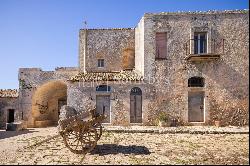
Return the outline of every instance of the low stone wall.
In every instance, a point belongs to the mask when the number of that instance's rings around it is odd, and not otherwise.
[[[23,130],[27,128],[27,123],[24,121],[20,121],[18,122],[6,123],[6,131],[18,131]]]

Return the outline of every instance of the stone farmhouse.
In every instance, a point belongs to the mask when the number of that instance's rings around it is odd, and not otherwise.
[[[18,90],[2,90],[0,94],[0,126],[4,129],[6,124],[21,121],[29,127],[43,127],[57,125],[61,106],[66,105],[72,107],[78,112],[85,111],[95,106],[98,113],[108,115],[103,124],[108,125],[156,125],[160,113],[165,112],[169,121],[173,124],[184,125],[213,125],[215,120],[220,120],[225,125],[248,125],[249,113],[249,10],[230,10],[226,11],[180,12],[145,13],[135,28],[79,29],[79,65],[75,67],[63,67],[57,68],[53,71],[44,71],[39,68],[20,68],[18,76],[20,85]]]

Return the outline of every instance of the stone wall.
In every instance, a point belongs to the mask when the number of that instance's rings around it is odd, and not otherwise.
[[[79,61],[80,67],[83,72],[84,64],[85,62],[86,70],[87,72],[106,71],[122,71],[122,66],[123,52],[128,49],[133,50],[135,49],[135,34],[134,29],[129,29],[124,28],[122,29],[91,29],[83,30],[85,29],[80,30],[79,38]],[[104,59],[104,67],[97,67],[97,59]],[[84,53],[85,43],[87,49],[86,52],[86,56],[84,60]],[[86,38],[87,38],[87,45],[85,42]],[[84,35],[87,33],[87,37]]]
[[[142,113],[143,125],[156,125],[158,114],[162,111],[166,112],[169,116],[178,120],[180,124],[188,125],[193,123],[188,123],[188,92],[199,91],[205,92],[205,121],[198,124],[212,124],[216,118],[220,118],[224,125],[248,125],[249,109],[249,22],[249,14],[248,10],[232,11],[216,12],[218,11],[202,12],[163,13],[155,14],[148,13],[144,15],[135,29],[94,29],[80,30],[79,37],[79,61],[80,71],[95,72],[108,72],[121,71],[123,66],[123,59],[124,51],[130,50],[129,55],[135,50],[135,69],[141,72],[144,79],[143,81],[122,82],[118,81],[109,81],[108,84],[112,89],[110,93],[111,99],[111,125],[130,125],[130,92],[133,87],[138,87],[142,89],[143,106]],[[34,122],[31,115],[32,99],[37,89],[47,83],[53,81],[60,81],[67,84],[67,104],[75,108],[78,112],[86,110],[95,106],[98,93],[95,88],[100,84],[107,84],[107,82],[95,82],[92,86],[92,83],[85,80],[85,82],[75,82],[67,81],[69,78],[78,74],[78,68],[58,68],[54,71],[43,71],[37,68],[19,69],[20,88],[19,93],[19,110],[24,113],[24,119],[29,121],[29,126],[34,126]],[[186,60],[189,55],[193,53],[193,43],[189,41],[194,37],[194,32],[206,31],[208,39],[207,49],[209,54],[221,55],[219,59],[209,61],[193,62]],[[167,59],[155,60],[156,48],[155,36],[156,32],[167,32]],[[195,76],[203,77],[205,81],[205,86],[200,88],[188,87],[188,79]],[[104,59],[104,68],[97,68],[97,59]],[[224,38],[224,48],[221,43]],[[212,41],[216,41],[214,46]]]
[[[140,81],[134,82],[116,82],[110,81],[108,82],[76,82],[68,84],[68,105],[76,109],[78,112],[85,111],[92,108],[96,106],[96,96],[101,94],[100,92],[96,92],[96,86],[101,85],[107,85],[111,86],[111,92],[106,92],[105,91],[106,95],[110,95],[111,109],[111,125],[130,125],[130,95],[131,89],[135,87],[139,87],[142,91],[142,111],[143,109],[142,118],[143,122],[142,124],[146,125],[151,124],[150,122],[154,120],[147,115],[151,113],[148,112],[149,103],[154,100],[154,95],[151,90],[152,86],[143,84],[144,83]],[[104,95],[103,93],[100,95]]]
[[[14,109],[15,111],[14,118],[17,119],[21,119],[22,117],[22,116],[19,111],[18,108],[18,99],[17,97],[13,97],[9,98],[10,97],[3,97],[5,98],[0,97],[0,129],[6,129],[6,125],[8,116],[8,110],[10,109]]]
[[[155,86],[158,91],[156,97],[154,109],[162,108],[166,111],[178,114],[185,123],[188,121],[188,92],[193,90],[188,87],[188,78],[195,76],[200,76],[205,78],[205,87],[199,90],[205,91],[205,122],[210,125],[215,118],[213,109],[215,105],[219,107],[217,112],[234,112],[239,109],[238,114],[227,113],[234,116],[238,124],[248,124],[248,110],[249,106],[247,102],[249,98],[249,40],[249,11],[241,11],[216,12],[186,13],[174,13],[144,14],[144,62],[144,75],[147,82],[151,78],[156,80]],[[222,47],[218,48],[220,56],[220,60],[194,63],[186,60],[187,55],[186,44],[192,36],[192,32],[194,28],[206,29],[208,33],[208,40],[215,39],[225,39],[224,54],[222,52]],[[163,60],[155,60],[155,32],[167,32],[167,59]],[[223,120],[225,124],[237,124],[228,116]],[[213,52],[211,43],[208,43],[209,52]]]
[[[144,75],[144,17],[142,17],[142,18],[135,29],[135,69],[141,72],[143,77]]]
[[[66,84],[66,81],[78,73],[78,68],[68,68],[62,67],[64,68],[58,68],[57,67],[55,71],[43,71],[39,68],[20,68],[19,71],[19,77],[18,75],[20,85],[19,90],[19,104],[20,112],[23,112],[23,116],[25,121],[28,121],[28,127],[34,127],[34,120],[32,114],[32,100],[35,93],[38,88],[49,82],[56,81],[61,81],[61,82]]]

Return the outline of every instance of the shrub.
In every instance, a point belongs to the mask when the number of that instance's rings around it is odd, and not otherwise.
[[[168,120],[168,116],[165,112],[161,111],[158,115],[158,120],[161,121],[167,122]]]

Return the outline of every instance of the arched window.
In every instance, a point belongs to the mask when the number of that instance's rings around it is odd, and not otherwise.
[[[105,92],[103,91],[110,92],[111,91],[111,87],[106,85],[100,85],[96,87],[96,91],[100,91]]]
[[[188,87],[204,87],[204,78],[200,77],[192,77],[188,79]]]
[[[136,87],[135,87],[131,89],[130,95],[142,95],[142,92],[140,88]]]

